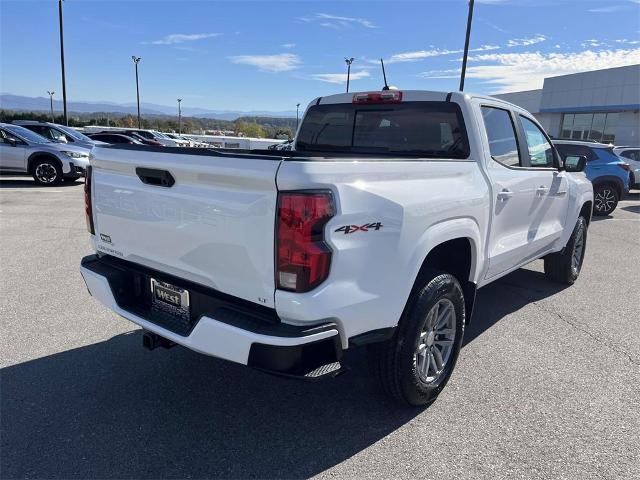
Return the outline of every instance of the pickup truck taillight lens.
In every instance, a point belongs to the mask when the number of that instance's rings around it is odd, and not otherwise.
[[[92,166],[87,166],[85,174],[84,197],[84,201],[85,217],[87,228],[90,234],[94,235],[95,233],[92,210],[91,190],[92,174]]]
[[[332,194],[328,191],[311,191],[307,192],[281,192],[278,196],[278,206],[276,232],[276,280],[277,288],[297,292],[306,292],[312,290],[326,279],[329,273],[332,252],[324,237],[324,228],[326,224],[335,214],[335,208]]]

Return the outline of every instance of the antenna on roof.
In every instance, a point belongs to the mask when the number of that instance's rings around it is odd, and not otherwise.
[[[384,82],[384,86],[382,90],[389,90],[390,88],[387,82],[385,69],[383,59],[381,58],[380,60],[381,64]]]

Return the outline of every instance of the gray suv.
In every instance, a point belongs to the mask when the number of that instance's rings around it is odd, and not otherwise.
[[[90,149],[97,144],[105,144],[102,142],[97,142],[78,131],[70,127],[48,122],[32,120],[14,120],[12,123],[28,129],[50,140],[55,142],[72,144],[79,147]]]
[[[57,185],[63,180],[75,180],[81,177],[89,164],[89,150],[64,143],[56,143],[27,129],[17,125],[0,123],[0,171],[6,172],[25,173],[32,175],[36,183],[47,186]]]

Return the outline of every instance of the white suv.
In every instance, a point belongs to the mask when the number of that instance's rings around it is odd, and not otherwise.
[[[89,164],[89,150],[68,144],[53,142],[27,129],[17,125],[0,123],[0,170],[5,172],[26,173],[32,175],[36,183],[47,186],[57,185],[63,180],[73,181],[83,176]]]
[[[640,147],[622,146],[618,147],[614,147],[613,152],[630,165],[631,169],[630,176],[630,188],[636,189],[640,189]]]

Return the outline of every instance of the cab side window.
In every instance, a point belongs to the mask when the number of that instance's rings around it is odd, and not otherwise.
[[[521,166],[521,161],[515,129],[510,113],[506,110],[487,106],[481,108],[488,139],[491,157],[496,161],[508,167],[516,167]]]
[[[539,168],[554,168],[554,155],[553,148],[540,128],[533,122],[520,114],[520,119],[524,133],[530,160],[528,167]]]

